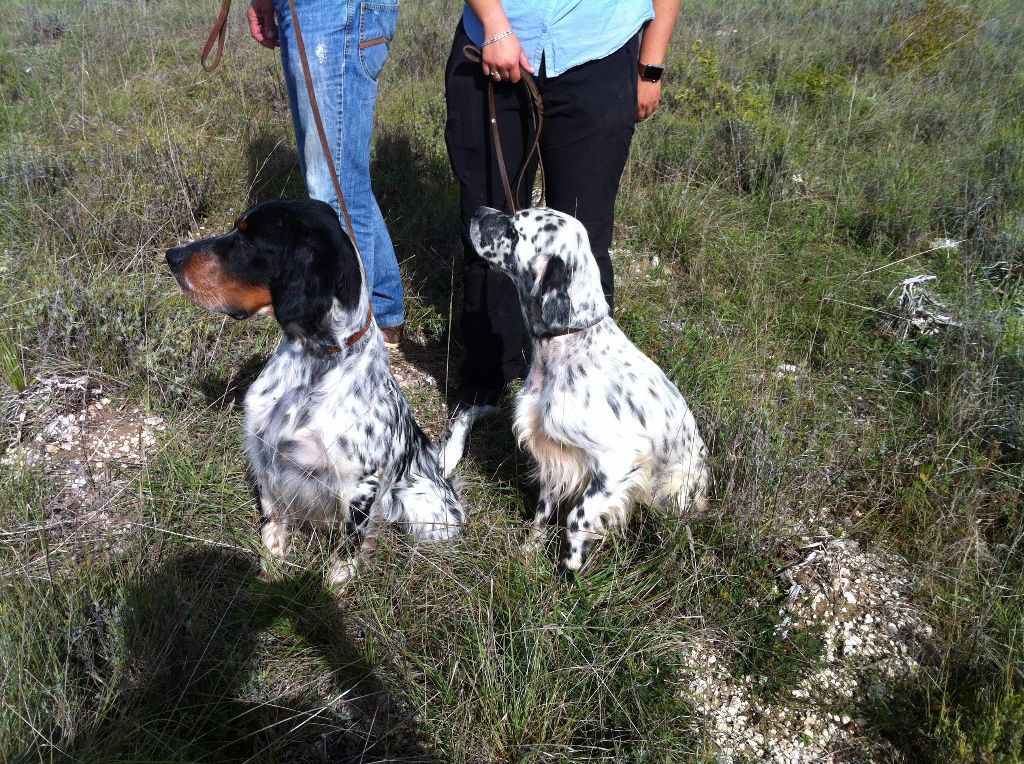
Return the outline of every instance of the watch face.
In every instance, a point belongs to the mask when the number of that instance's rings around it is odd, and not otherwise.
[[[661,79],[664,72],[664,67],[652,65],[641,64],[639,73],[642,80],[649,82],[659,82]]]

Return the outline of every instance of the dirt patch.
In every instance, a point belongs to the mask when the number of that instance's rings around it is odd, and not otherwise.
[[[52,487],[42,511],[48,522],[82,530],[85,525],[107,537],[126,533],[134,519],[115,509],[116,501],[147,462],[167,424],[162,417],[146,413],[139,406],[115,402],[86,376],[66,377],[60,376],[38,381],[8,403],[4,418],[11,426],[8,442],[0,458],[0,465],[14,470],[40,470]]]
[[[699,727],[722,762],[752,760],[785,763],[835,761],[870,760],[871,744],[857,710],[881,698],[889,684],[919,670],[917,660],[932,632],[915,613],[905,562],[899,557],[865,552],[852,540],[833,539],[806,543],[800,547],[801,559],[781,572],[789,592],[775,629],[785,637],[791,630],[813,628],[820,630],[825,651],[819,668],[800,680],[786,698],[762,699],[757,692],[758,676],[734,677],[723,653],[707,642],[693,642],[688,646],[682,678],[684,685],[683,695],[693,702],[701,719]]]

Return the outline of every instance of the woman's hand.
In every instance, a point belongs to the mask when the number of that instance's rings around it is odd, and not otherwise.
[[[490,77],[496,81],[500,80],[516,83],[521,79],[520,70],[520,65],[532,74],[533,70],[528,58],[522,48],[517,37],[514,33],[482,47],[482,65],[484,75]],[[496,36],[506,30],[499,30],[491,36]],[[485,39],[490,39],[487,35],[485,29]]]
[[[657,109],[660,104],[661,92],[661,82],[651,82],[640,79],[638,85],[638,105],[636,121],[640,122],[651,116]]]
[[[279,45],[278,32],[274,11],[273,0],[251,0],[250,8],[246,11],[251,35],[260,45],[272,49]]]

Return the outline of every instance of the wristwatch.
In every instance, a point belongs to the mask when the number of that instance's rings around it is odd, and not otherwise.
[[[642,81],[656,83],[661,81],[665,70],[664,66],[654,65],[639,63],[639,76]]]

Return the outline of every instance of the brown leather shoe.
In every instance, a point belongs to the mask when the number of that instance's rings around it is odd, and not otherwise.
[[[393,327],[379,327],[384,339],[385,346],[390,350],[398,349],[403,338],[404,332],[404,323]]]

